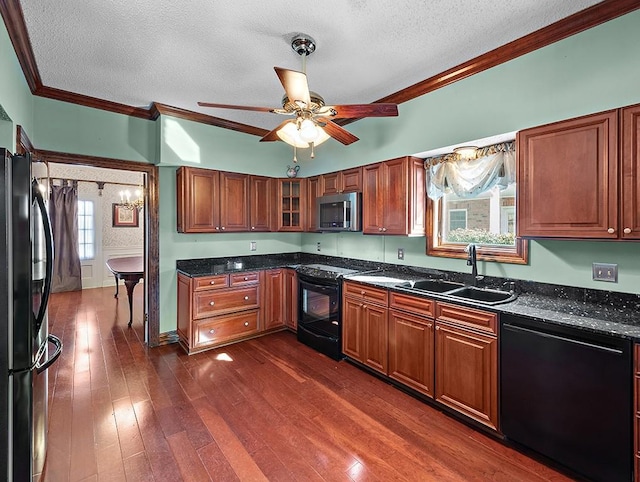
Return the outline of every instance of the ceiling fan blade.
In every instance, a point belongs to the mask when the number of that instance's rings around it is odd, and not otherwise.
[[[275,110],[274,108],[262,107],[242,106],[236,105],[220,104],[204,102],[198,102],[198,106],[206,107],[226,109],[230,109],[251,111],[266,112],[272,112]]]
[[[331,116],[334,118],[352,118],[375,117],[398,116],[398,111],[397,104],[389,103],[375,103],[371,104],[360,104],[344,105],[324,106],[315,114],[322,116]],[[336,111],[338,113],[332,116],[332,111]]]
[[[348,145],[360,139],[340,126],[336,124],[330,120],[327,120],[325,125],[319,124],[325,131],[325,132],[338,141],[345,145]]]
[[[290,118],[289,120],[284,121],[271,131],[269,132],[260,139],[260,142],[266,142],[277,141],[282,140],[277,136],[277,131],[281,129],[286,124],[291,122]]]
[[[287,96],[290,102],[301,101],[306,105],[310,105],[310,96],[306,74],[300,72],[277,67],[274,68],[284,88]]]

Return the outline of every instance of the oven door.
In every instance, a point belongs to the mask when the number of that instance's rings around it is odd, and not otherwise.
[[[323,283],[320,281],[308,279],[299,275],[299,312],[298,325],[306,330],[319,335],[339,339],[341,334],[340,317],[340,290],[338,284],[330,283]]]

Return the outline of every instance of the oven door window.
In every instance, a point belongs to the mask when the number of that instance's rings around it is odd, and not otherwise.
[[[308,329],[317,333],[326,334],[332,336],[338,336],[340,328],[339,323],[339,312],[338,301],[339,291],[337,286],[325,286],[317,285],[301,281],[300,284],[300,316],[299,323],[303,325]]]

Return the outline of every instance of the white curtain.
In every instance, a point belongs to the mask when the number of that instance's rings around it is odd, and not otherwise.
[[[506,143],[479,150],[478,158],[471,160],[458,159],[451,155],[433,159],[427,159],[425,165],[427,172],[427,195],[433,200],[437,200],[447,193],[452,192],[462,198],[473,198],[497,185],[501,190],[507,188],[509,184],[515,181],[515,152],[513,143]]]

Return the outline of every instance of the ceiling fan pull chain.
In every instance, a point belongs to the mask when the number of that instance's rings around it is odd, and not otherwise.
[[[293,147],[294,156],[293,154],[293,162],[295,163],[299,162],[297,160],[297,149],[295,145]]]
[[[311,147],[311,154],[310,156],[312,160],[315,157],[314,148],[315,143],[314,142],[310,142],[312,143],[309,143]]]

